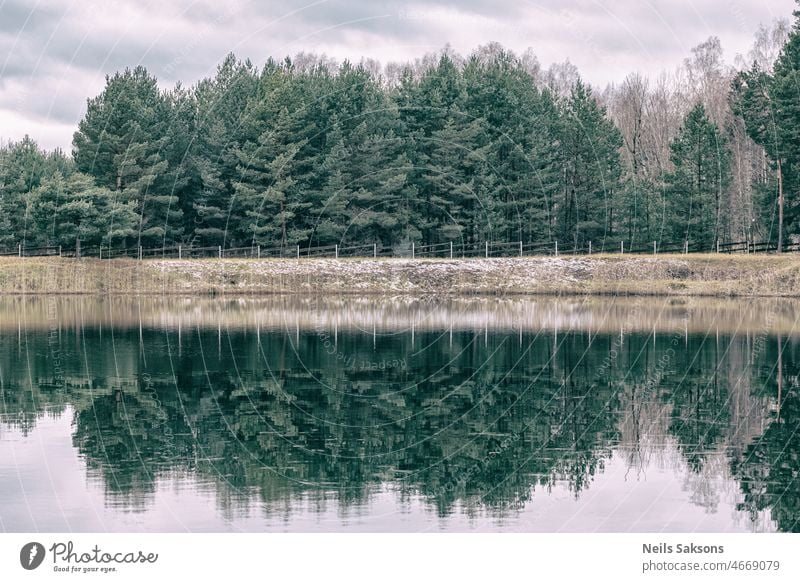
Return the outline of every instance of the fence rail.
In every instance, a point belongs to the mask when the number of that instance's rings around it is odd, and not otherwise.
[[[0,257],[37,257],[56,256],[64,258],[135,259],[139,260],[158,259],[244,258],[251,259],[294,258],[443,258],[441,259],[587,255],[602,253],[648,255],[706,253],[735,254],[761,254],[778,252],[776,243],[747,241],[718,243],[713,248],[690,241],[675,243],[652,242],[633,245],[623,240],[611,241],[607,240],[595,243],[591,241],[577,245],[573,242],[486,242],[469,243],[457,241],[423,245],[412,243],[391,247],[376,243],[348,246],[344,245],[263,247],[259,246],[239,247],[178,245],[153,248],[138,247],[118,248],[84,246],[68,248],[59,246],[44,246],[28,247],[20,244],[15,248],[0,249]],[[800,242],[791,242],[784,245],[783,252],[789,253],[800,252]]]
[[[19,244],[16,248],[0,249],[0,256],[13,256],[26,257],[49,256],[60,256],[60,247],[56,246],[25,247]]]

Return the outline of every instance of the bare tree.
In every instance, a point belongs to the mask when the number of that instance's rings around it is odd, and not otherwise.
[[[746,66],[741,68],[749,68],[750,65],[754,64],[761,70],[771,74],[775,62],[788,39],[789,34],[791,30],[791,25],[787,19],[778,19],[773,22],[771,26],[767,27],[761,24],[755,34],[755,38],[753,46],[749,53],[749,61]]]
[[[543,81],[546,86],[557,95],[562,96],[568,96],[577,82],[580,80],[580,75],[576,66],[568,60],[561,63],[553,63],[547,70],[543,76]]]

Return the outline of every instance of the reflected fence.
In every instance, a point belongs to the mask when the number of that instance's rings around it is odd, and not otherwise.
[[[14,248],[0,249],[0,257],[43,257],[121,259],[185,259],[224,258],[253,259],[351,258],[378,258],[449,259],[552,256],[585,256],[595,254],[628,254],[641,255],[714,253],[723,254],[755,254],[778,253],[777,244],[773,242],[741,242],[717,243],[711,247],[690,241],[675,243],[652,242],[632,244],[620,241],[578,244],[557,241],[528,243],[522,241],[512,242],[494,242],[486,241],[477,243],[451,242],[428,244],[409,243],[392,246],[384,246],[378,243],[351,246],[338,244],[321,246],[289,245],[278,247],[257,246],[239,247],[180,245],[153,247],[136,246],[125,248],[101,246],[28,246],[20,244]],[[800,252],[800,242],[783,244],[782,252]]]

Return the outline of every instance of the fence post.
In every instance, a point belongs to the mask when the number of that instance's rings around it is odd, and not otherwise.
[[[296,246],[296,258],[299,259],[300,257],[300,247],[298,243]]]
[[[412,248],[411,246],[412,254],[412,259],[416,258],[415,257],[415,244],[412,240]]]
[[[488,258],[489,256],[489,244],[487,240],[485,243],[485,258]]]
[[[62,248],[60,244],[59,246],[59,256],[61,259],[62,255]]]
[[[519,246],[520,253],[520,257],[524,256],[523,255],[523,243],[524,242],[520,241]]]
[[[178,245],[178,248],[179,260],[183,259],[182,258],[182,245]]]
[[[339,254],[338,251],[339,248],[337,243],[335,246],[335,258],[339,259],[338,258]]]
[[[624,240],[621,240],[621,254],[624,254]]]
[[[377,258],[377,243],[373,243],[373,258]]]
[[[685,240],[684,249],[684,254],[688,254],[688,247],[689,245],[688,240],[689,239]]]
[[[555,244],[555,255],[557,258],[558,254],[558,243],[556,239]]]
[[[221,260],[223,253],[221,245],[218,245],[218,255]]]
[[[99,252],[99,257],[102,261],[102,247],[100,247]]]
[[[716,244],[716,252],[719,253],[720,251],[720,246],[719,239],[717,239]]]
[[[450,241],[450,259],[453,259],[453,243],[454,242]]]
[[[18,246],[18,256],[21,257],[22,257],[22,246],[20,243]]]

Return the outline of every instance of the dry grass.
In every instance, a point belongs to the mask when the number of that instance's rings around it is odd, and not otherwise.
[[[590,257],[459,259],[381,259],[151,260],[145,261],[125,260],[101,261],[96,259],[12,258],[0,259],[0,294],[247,294],[296,293],[410,295],[434,294],[438,295],[587,294],[754,297],[759,296],[797,296],[800,289],[800,256],[712,255],[662,255],[657,257],[608,255],[594,255]]]

